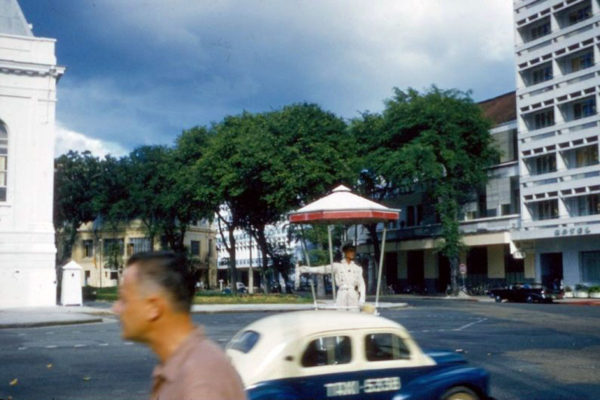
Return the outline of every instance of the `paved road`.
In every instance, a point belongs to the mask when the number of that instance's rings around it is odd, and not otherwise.
[[[400,322],[408,328],[421,346],[430,349],[461,349],[472,363],[485,367],[492,374],[492,394],[499,399],[556,400],[562,399],[595,400],[600,398],[600,307],[563,305],[545,305],[478,303],[436,300],[409,300],[410,307],[404,310],[386,311],[382,315]],[[122,341],[119,337],[119,326],[114,320],[99,324],[40,328],[0,330],[0,399],[54,399],[58,400],[77,399],[147,399],[151,371],[156,360],[153,354],[143,346]],[[195,321],[206,325],[208,335],[219,343],[225,344],[240,327],[268,313],[195,315]]]

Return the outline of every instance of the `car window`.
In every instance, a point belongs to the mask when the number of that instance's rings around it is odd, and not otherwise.
[[[246,353],[250,352],[255,345],[259,341],[260,336],[257,332],[248,330],[250,331],[245,331],[235,336],[230,342],[228,347],[232,349],[237,350],[241,352]]]
[[[368,361],[382,361],[404,359],[410,359],[410,353],[404,341],[397,335],[385,333],[379,334],[372,334],[365,336],[365,345],[366,357]]]
[[[301,363],[303,367],[311,367],[328,365],[345,364],[350,362],[352,358],[351,343],[350,337],[346,336],[331,336],[329,337],[323,337],[313,340],[307,346],[302,356]]]

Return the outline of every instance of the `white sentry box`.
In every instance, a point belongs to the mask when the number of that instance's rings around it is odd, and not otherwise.
[[[70,306],[75,305],[82,306],[82,292],[81,279],[82,267],[73,260],[62,267],[63,272],[62,275],[61,301],[61,305],[66,306]]]

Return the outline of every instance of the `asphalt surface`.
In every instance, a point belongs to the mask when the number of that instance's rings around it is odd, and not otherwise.
[[[486,368],[492,376],[492,395],[498,399],[557,400],[562,399],[593,400],[600,399],[600,307],[588,306],[531,304],[504,304],[452,301],[399,299],[409,303],[410,307],[400,310],[383,311],[382,315],[402,323],[424,349],[439,349],[460,350],[471,363]],[[150,375],[157,358],[143,345],[122,341],[119,336],[119,325],[115,320],[109,319],[102,323],[71,326],[0,330],[0,399],[54,399],[59,400],[78,399],[147,399],[150,387]],[[195,314],[196,322],[204,325],[209,336],[222,346],[243,326],[270,313]]]

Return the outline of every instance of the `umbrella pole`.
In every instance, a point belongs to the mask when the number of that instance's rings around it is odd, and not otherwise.
[[[332,269],[331,277],[332,281],[332,289],[333,299],[335,302],[336,298],[336,292],[335,277],[333,271],[333,260],[332,239],[332,226],[328,224],[328,235],[329,251],[330,265]]]
[[[305,236],[304,232],[303,225],[300,225],[301,232],[302,236],[302,247],[306,258],[307,264],[310,268],[310,260],[305,240]],[[317,308],[318,309],[316,298],[313,281],[311,276],[309,280],[310,285],[313,299],[313,303],[316,311]]]
[[[383,263],[385,251],[385,247],[386,235],[387,227],[385,222],[384,221],[384,226],[382,238],[382,243],[380,255],[379,267],[377,285],[375,308],[376,309],[377,309],[379,300],[380,286],[381,282],[382,270]]]

